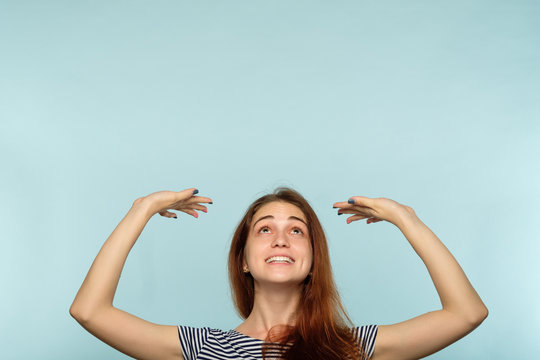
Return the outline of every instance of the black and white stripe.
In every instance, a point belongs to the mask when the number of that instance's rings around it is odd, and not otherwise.
[[[353,328],[353,336],[359,345],[367,354],[370,359],[373,354],[375,347],[375,341],[378,329],[378,325],[364,325],[366,326],[357,327]]]
[[[261,360],[263,359],[261,350],[262,340],[249,337],[234,330],[224,331],[207,327],[199,328],[184,326],[178,326],[178,332],[182,350],[185,360],[223,360],[232,359]],[[378,328],[377,325],[365,325],[367,326],[356,327],[352,329],[354,338],[367,354],[370,358],[374,351],[376,337]]]

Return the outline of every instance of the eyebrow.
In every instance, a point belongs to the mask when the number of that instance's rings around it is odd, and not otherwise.
[[[265,219],[269,218],[274,219],[274,216],[270,215],[267,215],[260,218],[255,222],[253,224],[252,228],[254,228],[256,223],[264,219]],[[307,227],[307,223],[302,219],[298,217],[294,216],[291,216],[287,219],[290,220],[296,220],[300,221],[306,225]]]

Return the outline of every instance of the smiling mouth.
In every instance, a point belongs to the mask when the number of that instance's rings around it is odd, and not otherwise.
[[[266,263],[270,264],[273,263],[283,263],[294,264],[295,260],[291,258],[286,256],[274,256],[267,259],[266,258]]]

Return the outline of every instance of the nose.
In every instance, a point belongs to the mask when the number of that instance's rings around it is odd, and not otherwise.
[[[272,242],[271,246],[274,247],[289,247],[289,242],[286,236],[287,235],[278,234],[280,235],[276,236]]]

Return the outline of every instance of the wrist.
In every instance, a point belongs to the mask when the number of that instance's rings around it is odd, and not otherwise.
[[[152,208],[151,204],[147,201],[145,197],[140,197],[142,198],[138,198],[134,201],[130,210],[132,212],[140,213],[142,214],[149,219],[150,218],[157,212],[152,209]]]
[[[416,215],[413,209],[409,207],[403,210],[405,211],[400,212],[398,216],[395,224],[398,228],[402,229],[407,226],[420,222],[420,220]]]

